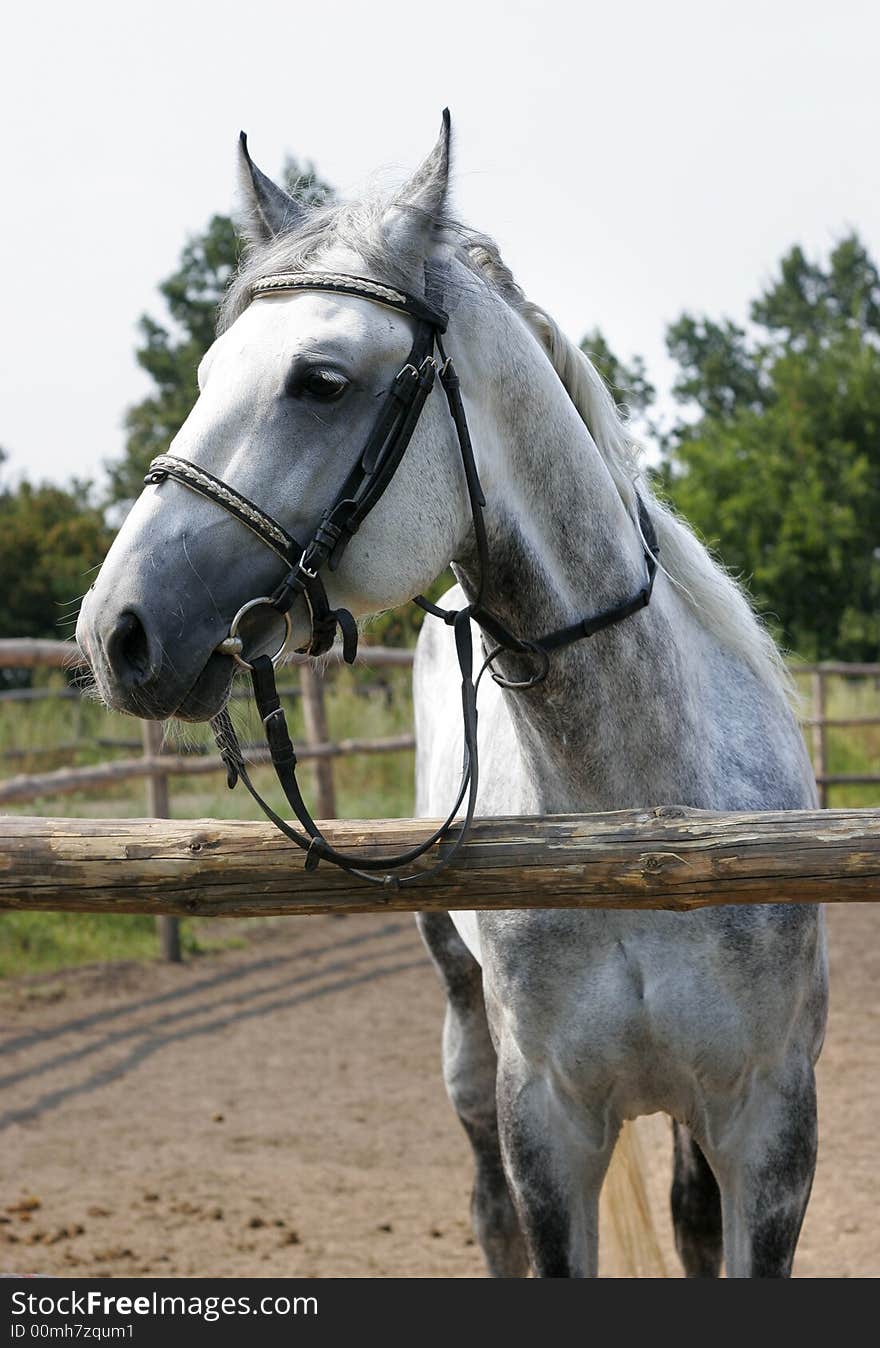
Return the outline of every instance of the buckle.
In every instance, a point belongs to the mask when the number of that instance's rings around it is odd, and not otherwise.
[[[298,564],[298,569],[301,574],[312,580],[317,579],[318,571],[310,569],[304,564],[308,549],[304,549]]]

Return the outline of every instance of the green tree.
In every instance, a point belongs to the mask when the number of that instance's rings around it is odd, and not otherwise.
[[[715,420],[726,420],[747,408],[760,409],[765,405],[766,394],[760,363],[745,331],[728,320],[718,323],[706,317],[697,318],[686,313],[667,329],[667,349],[680,368],[673,386],[673,394],[683,407],[695,406],[703,417]]]
[[[685,315],[668,330],[668,347],[681,370],[674,389],[689,415],[666,438],[660,481],[672,501],[743,578],[787,645],[807,658],[876,659],[880,645],[880,276],[860,240],[852,234],[835,246],[826,265],[808,261],[800,248],[793,248],[781,262],[778,276],[750,308],[752,330]]]
[[[78,599],[89,587],[92,570],[100,563],[113,537],[100,508],[92,502],[90,484],[74,481],[66,488],[47,483],[33,484],[24,480],[14,486],[0,482],[0,575],[8,579],[0,588],[0,637],[34,637],[64,639],[72,634]],[[8,671],[4,682],[23,682],[13,671]],[[0,464],[7,457],[0,451]]]
[[[800,247],[795,246],[781,262],[779,279],[752,306],[751,319],[771,333],[778,349],[781,345],[807,351],[811,344],[827,345],[829,340],[846,331],[876,338],[880,333],[880,280],[876,267],[859,238],[852,234],[842,239],[831,253],[827,270],[808,261]]]
[[[162,323],[146,314],[138,322],[142,340],[135,357],[156,385],[152,393],[128,410],[125,420],[126,444],[123,457],[107,464],[112,503],[131,503],[141,491],[143,477],[152,458],[164,451],[185,420],[198,396],[196,375],[200,361],[214,340],[217,309],[239,261],[241,244],[232,221],[228,216],[214,215],[203,233],[187,241],[177,270],[158,286],[169,315]],[[307,205],[319,205],[335,196],[332,188],[319,177],[313,165],[288,158],[283,177],[289,192]]]

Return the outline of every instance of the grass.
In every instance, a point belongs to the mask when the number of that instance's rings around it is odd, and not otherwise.
[[[154,920],[147,915],[0,913],[0,979],[88,963],[158,957]],[[139,748],[115,752],[97,739],[140,740],[139,722],[107,711],[95,703],[54,699],[32,703],[0,703],[0,752],[26,750],[26,757],[0,758],[0,775],[49,771],[62,765],[39,751],[75,741],[80,747],[63,761],[84,765],[122,756],[139,756]],[[352,673],[344,671],[328,679],[326,704],[332,738],[380,738],[408,732],[413,724],[409,669]],[[341,818],[406,817],[413,813],[413,752],[398,752],[333,760],[338,814]],[[146,814],[146,784],[134,779],[87,793],[41,798],[5,807],[7,814],[86,817],[137,817]],[[229,792],[221,772],[206,778],[175,777],[171,783],[171,813],[174,818],[262,818],[259,809],[242,787]],[[240,924],[182,920],[181,931],[185,951],[192,956],[234,941]],[[271,805],[286,817],[290,812],[269,766],[253,767],[252,780]],[[232,703],[241,742],[262,740],[260,724],[249,700]],[[212,743],[207,727],[186,726],[170,731],[171,742]],[[285,701],[293,740],[305,739],[298,699]],[[308,762],[301,767],[305,793],[310,798],[311,776]],[[44,686],[63,686],[60,675],[44,677]],[[295,685],[296,674],[287,672],[283,685]]]
[[[147,915],[120,916],[93,914],[11,912],[0,915],[0,979],[26,973],[36,973],[98,961],[146,960],[157,957],[156,921]]]
[[[101,961],[158,958],[154,921],[148,916],[0,913],[0,978]],[[38,751],[77,741],[76,763],[96,763],[117,755],[97,739],[140,741],[140,723],[91,703],[59,700],[0,704],[0,751],[26,750],[26,757],[0,759],[0,774],[46,771],[61,764]],[[413,723],[409,669],[336,673],[328,679],[326,704],[332,738],[378,738],[407,732]],[[341,818],[406,817],[413,813],[413,754],[409,752],[336,759],[334,765],[338,814]],[[131,817],[145,814],[145,782],[136,780],[86,794],[44,798],[6,808],[9,813],[46,816]],[[171,811],[174,818],[261,818],[258,808],[242,788],[230,793],[219,774],[207,778],[172,778]],[[828,772],[850,774],[880,773],[880,725],[827,731]],[[877,680],[834,677],[826,681],[827,717],[880,716],[880,685]],[[205,923],[182,920],[182,939],[190,955],[238,941],[238,924]],[[829,804],[841,807],[871,806],[880,803],[880,785],[830,787]],[[254,783],[279,813],[289,813],[270,767],[253,768]],[[260,726],[249,701],[235,701],[234,712],[241,741],[260,741]],[[298,701],[287,701],[288,715],[294,740],[304,739]],[[206,726],[175,729],[172,737],[210,743]],[[56,673],[41,676],[45,686],[63,686],[62,676]],[[809,715],[809,681],[801,679],[805,715]],[[311,784],[308,764],[302,766],[307,795]],[[296,674],[288,673],[284,685],[295,684]],[[119,751],[127,756],[140,754],[137,748]]]

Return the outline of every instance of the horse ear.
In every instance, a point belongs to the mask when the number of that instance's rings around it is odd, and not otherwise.
[[[246,133],[241,131],[239,141],[239,175],[247,209],[245,225],[247,234],[252,243],[264,243],[296,227],[302,220],[304,213],[303,208],[287,193],[279,187],[254,164],[248,150]]]
[[[442,211],[447,196],[450,167],[451,145],[451,116],[447,107],[443,110],[440,135],[432,151],[416,172],[397,195],[397,202],[431,214],[436,214]]]
[[[451,119],[448,108],[443,110],[440,136],[431,152],[416,172],[396,194],[383,223],[386,233],[394,244],[409,251],[426,251],[433,231],[435,218],[443,212],[448,191],[451,156]]]

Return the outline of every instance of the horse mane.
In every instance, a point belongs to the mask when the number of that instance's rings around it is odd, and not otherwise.
[[[428,222],[472,275],[483,282],[519,314],[553,368],[589,432],[632,519],[637,520],[636,492],[649,510],[660,542],[660,567],[700,622],[723,645],[740,657],[764,683],[797,702],[795,684],[777,644],[758,617],[742,585],[700,542],[687,522],[656,497],[640,466],[642,448],[589,357],[564,334],[549,313],[528,299],[503,260],[496,242],[448,217],[431,218]],[[220,308],[218,330],[225,330],[250,302],[250,285],[261,273],[308,269],[334,245],[348,248],[362,258],[376,280],[413,289],[412,258],[395,256],[382,225],[390,205],[411,213],[425,223],[424,213],[398,200],[380,196],[312,210],[298,227],[246,252]],[[448,294],[451,276],[444,276]]]
[[[649,509],[660,543],[660,568],[685,599],[703,626],[744,661],[764,682],[796,701],[796,685],[775,642],[756,613],[745,590],[697,538],[688,523],[655,496],[640,467],[641,448],[601,376],[586,354],[565,335],[547,311],[527,299],[500,255],[497,245],[486,236],[470,234],[463,248],[472,267],[482,274],[521,317],[547,356],[568,395],[587,428],[630,515],[637,521],[636,491]]]

